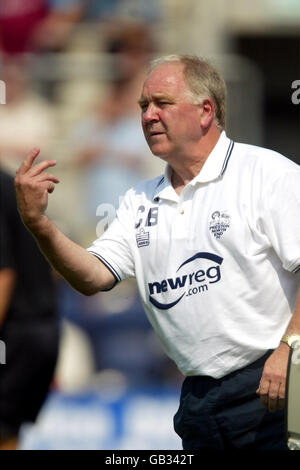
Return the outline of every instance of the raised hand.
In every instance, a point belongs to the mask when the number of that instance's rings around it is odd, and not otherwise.
[[[48,193],[53,193],[56,183],[59,183],[59,179],[55,176],[44,171],[50,167],[55,166],[56,162],[55,160],[47,160],[35,165],[33,163],[39,153],[39,149],[34,149],[23,162],[16,173],[15,184],[18,206],[20,214],[24,223],[29,229],[34,231],[42,220],[48,205]]]

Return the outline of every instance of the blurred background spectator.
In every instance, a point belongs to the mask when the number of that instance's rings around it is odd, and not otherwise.
[[[39,141],[42,144],[45,155],[49,155],[52,143],[55,136],[55,124],[52,106],[30,86],[26,61],[25,57],[19,56],[6,56],[0,68],[1,78],[4,81],[6,89],[6,105],[0,107],[0,163],[10,172],[14,174],[24,156],[32,148],[36,146]]]
[[[163,173],[163,163],[149,154],[140,127],[137,102],[148,60],[157,55],[176,53],[190,53],[209,57],[224,75],[228,88],[226,131],[233,139],[271,148],[300,163],[299,105],[292,104],[292,82],[300,78],[300,3],[296,0],[252,0],[251,6],[238,0],[151,0],[0,0],[0,79],[5,82],[7,90],[7,105],[0,105],[0,159],[11,172],[30,147],[41,146],[41,159],[50,155],[59,162],[54,170],[61,181],[50,199],[49,214],[62,229],[76,241],[86,246],[104,229],[126,189],[138,180]],[[142,310],[134,281],[122,284],[109,293],[101,293],[91,298],[82,298],[60,279],[58,285],[58,310],[63,322],[61,349],[56,375],[57,388],[64,394],[90,390],[130,390],[152,385],[162,390],[168,386],[177,391],[182,377],[164,355]],[[138,440],[136,436],[122,445],[127,446]],[[157,429],[158,425],[149,426],[150,416],[144,428]],[[149,434],[143,445],[151,441]]]
[[[71,32],[73,26],[80,18],[82,14],[82,2],[78,0],[28,0],[25,2],[21,0],[1,0],[0,7],[0,43],[1,49],[4,55],[16,55],[30,52],[51,51],[60,51],[64,46]]]
[[[107,32],[106,47],[107,53],[113,57],[111,74],[112,78],[106,88],[106,96],[96,103],[91,111],[85,118],[80,120],[72,131],[70,139],[74,161],[78,164],[81,175],[81,186],[82,216],[86,224],[91,228],[89,237],[95,229],[95,216],[97,208],[100,204],[110,204],[116,209],[119,204],[119,198],[123,196],[127,190],[141,180],[149,176],[152,162],[151,153],[145,141],[140,122],[140,114],[137,103],[146,69],[153,52],[152,38],[144,24],[124,24],[121,30]]]
[[[142,0],[28,0],[1,0],[0,9],[0,44],[3,54],[22,54],[28,52],[61,52],[68,43],[74,27],[80,21],[98,21],[114,29],[119,28],[119,21],[133,19],[148,22],[153,22],[158,20],[160,16],[160,2],[156,0],[148,1]]]

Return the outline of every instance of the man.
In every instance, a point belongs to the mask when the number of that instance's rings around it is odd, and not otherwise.
[[[135,276],[145,310],[167,353],[186,377],[183,385],[179,409],[174,418],[175,429],[182,439],[184,449],[221,449],[232,448],[285,449],[283,418],[285,383],[289,346],[281,340],[283,334],[294,335],[300,333],[300,300],[297,296],[300,265],[300,192],[300,171],[298,166],[279,154],[265,149],[232,142],[225,134],[225,84],[219,73],[207,63],[191,56],[171,56],[155,61],[145,81],[139,102],[144,133],[153,154],[167,162],[165,174],[153,180],[141,183],[127,193],[115,219],[103,236],[86,251],[65,237],[46,216],[47,192],[52,192],[59,179],[43,171],[54,165],[56,161],[47,161],[31,166],[39,150],[32,151],[18,171],[16,185],[20,209],[24,222],[34,235],[41,249],[53,265],[75,288],[87,295],[111,288],[122,279]]]

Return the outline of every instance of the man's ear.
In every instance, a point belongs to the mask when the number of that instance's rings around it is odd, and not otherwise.
[[[214,105],[213,101],[209,98],[205,98],[202,103],[201,108],[201,126],[204,128],[208,128],[211,124],[214,118]]]

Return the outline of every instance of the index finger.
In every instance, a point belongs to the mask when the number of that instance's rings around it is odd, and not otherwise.
[[[40,153],[40,149],[36,148],[32,150],[22,163],[16,173],[19,174],[23,174],[30,169],[35,159],[38,155]]]

